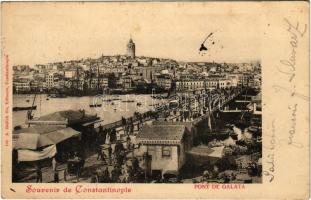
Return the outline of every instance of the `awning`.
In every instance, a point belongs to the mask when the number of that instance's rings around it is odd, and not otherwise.
[[[177,170],[166,170],[165,172],[164,170],[163,176],[178,176],[178,174],[179,174]]]
[[[35,161],[44,159],[48,158],[52,158],[57,152],[56,147],[56,145],[53,145],[49,146],[40,151],[27,150],[27,149],[20,150],[16,151],[18,152],[18,160],[19,162],[24,161]]]
[[[81,133],[69,127],[66,128],[62,127],[55,129],[55,127],[51,127],[51,129],[47,129],[49,128],[45,126],[43,130],[42,127],[30,127],[32,128],[25,129],[21,129],[18,134],[14,134],[14,138],[17,138],[16,143],[14,148],[17,149],[22,149],[35,150],[41,147],[44,147],[49,145],[56,144],[72,137],[79,136]]]
[[[93,124],[98,123],[103,121],[105,121],[100,119],[98,120],[94,120],[96,121],[88,122],[81,125],[85,127],[90,125]]]

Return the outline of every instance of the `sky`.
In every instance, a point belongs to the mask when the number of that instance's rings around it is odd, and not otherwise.
[[[260,59],[261,49],[261,28],[258,14],[260,8],[247,6],[243,7],[229,6],[224,8],[222,4],[204,3],[94,3],[51,3],[8,3],[4,5],[2,17],[3,34],[3,53],[9,56],[12,65],[25,64],[29,65],[85,58],[94,58],[104,55],[126,54],[126,44],[131,36],[136,44],[136,55],[165,58],[171,58],[179,61],[232,62],[246,62]],[[205,44],[209,50],[204,54],[199,53],[200,45],[211,31],[213,34]]]

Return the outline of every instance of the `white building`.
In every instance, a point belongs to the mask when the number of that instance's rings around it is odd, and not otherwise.
[[[18,94],[18,92],[26,92],[30,91],[31,87],[30,86],[30,80],[26,80],[22,79],[21,80],[15,81],[13,81],[13,86]]]
[[[54,82],[56,82],[56,76],[55,75],[57,74],[51,73],[49,74],[47,74],[45,78],[46,86],[47,88],[51,88],[54,87]]]
[[[181,81],[176,81],[176,90],[180,91],[193,90],[201,90],[205,88],[204,83],[204,81],[202,80],[179,80]]]
[[[67,78],[73,78],[75,76],[76,72],[77,71],[71,70],[67,70],[69,71],[64,71],[64,76]]]
[[[143,151],[148,153],[151,157],[151,169],[148,170],[152,175],[159,174],[164,175],[172,172],[178,174],[181,167],[185,164],[186,160],[186,152],[191,145],[191,136],[190,132],[185,125],[165,124],[154,124],[143,126],[137,139],[140,144],[141,142]]]

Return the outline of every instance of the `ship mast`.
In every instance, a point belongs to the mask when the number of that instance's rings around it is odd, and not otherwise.
[[[35,92],[34,100],[33,100],[31,108],[27,111],[27,119],[30,120],[32,119],[32,109],[33,109],[36,98],[36,94],[37,95]],[[30,123],[28,123],[28,127],[30,127]]]

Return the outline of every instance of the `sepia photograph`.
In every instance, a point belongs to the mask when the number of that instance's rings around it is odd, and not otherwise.
[[[260,55],[237,55],[232,53],[232,44],[228,43],[227,27],[208,26],[201,28],[199,34],[195,36],[188,32],[194,24],[177,24],[169,28],[162,23],[160,18],[137,27],[124,18],[133,14],[130,9],[124,14],[119,14],[121,21],[98,20],[93,24],[87,24],[83,21],[71,24],[72,28],[55,30],[54,35],[47,33],[38,35],[38,42],[28,47],[29,53],[37,54],[37,49],[44,49],[45,58],[21,56],[13,67],[13,123],[12,176],[13,182],[45,182],[138,183],[195,183],[206,182],[229,183],[261,183],[262,170],[261,81]],[[65,43],[73,40],[71,34],[60,33],[88,28],[75,43]],[[53,36],[65,42],[46,47],[39,41]],[[237,37],[235,43],[257,43],[251,38]],[[79,49],[78,52],[69,52],[60,56],[53,56],[66,48]],[[167,38],[165,33],[158,33],[164,28],[169,30],[171,37]],[[171,23],[176,23],[181,19],[177,16],[170,19]],[[94,31],[98,26],[109,27]]]
[[[121,194],[128,198],[137,198],[140,194],[151,195],[146,197],[163,198],[161,191],[169,197],[177,197],[178,190],[187,197],[192,193],[199,198],[211,192],[218,194],[212,198],[227,197],[224,193],[238,195],[243,193],[245,198],[256,198],[250,195],[251,189],[259,188],[258,193],[271,185],[266,191],[274,197],[272,190],[281,182],[285,183],[284,164],[292,160],[288,165],[289,174],[305,174],[304,168],[294,172],[300,160],[306,161],[307,140],[301,138],[308,125],[303,121],[308,118],[302,110],[308,108],[307,79],[306,69],[295,69],[296,65],[305,66],[307,32],[308,24],[303,17],[297,19],[300,23],[284,14],[288,4],[284,3],[277,13],[271,12],[276,4],[262,3],[152,2],[27,2],[7,2],[2,4],[2,71],[4,79],[2,83],[4,99],[3,105],[3,146],[5,166],[2,170],[8,183],[5,194],[27,198],[37,195],[61,195],[86,195],[104,193],[108,195]],[[305,16],[305,6],[292,8],[297,16]],[[159,186],[159,195],[154,191]]]

